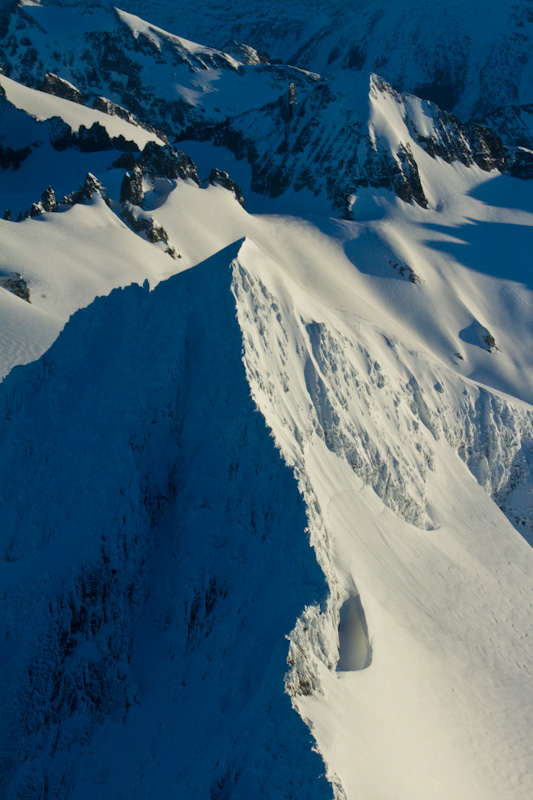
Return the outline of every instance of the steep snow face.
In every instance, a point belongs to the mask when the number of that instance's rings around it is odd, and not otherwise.
[[[533,788],[529,742],[533,720],[524,701],[529,691],[532,550],[491,501],[491,494],[532,543],[533,510],[531,477],[533,418],[532,408],[472,384],[384,332],[384,318],[371,325],[318,301],[300,285],[297,289],[282,268],[252,243],[246,241],[235,262],[233,290],[244,335],[244,359],[254,399],[261,409],[287,462],[293,466],[307,501],[312,543],[331,587],[330,615],[306,614],[293,634],[290,663],[295,665],[295,706],[310,724],[340,798],[461,798],[528,798]],[[316,691],[309,695],[297,687],[302,670]],[[339,619],[339,640],[331,634],[331,612]]]
[[[44,785],[51,797],[172,797],[178,789],[193,798],[234,796],[323,797],[424,799],[469,798],[526,800],[531,796],[529,686],[532,549],[499,510],[491,494],[519,530],[529,536],[533,519],[531,474],[533,419],[531,406],[472,383],[437,357],[405,340],[392,314],[330,248],[330,262],[320,281],[318,263],[328,263],[321,235],[307,230],[308,252],[318,254],[315,264],[298,259],[295,243],[290,259],[275,258],[273,229],[259,219],[254,230],[261,246],[248,239],[148,292],[148,285],[117,291],[74,316],[51,350],[36,364],[14,369],[2,385],[2,491],[3,693],[5,779],[12,795],[38,796]],[[324,760],[331,787],[320,776],[323,769],[296,710],[308,722]],[[229,196],[242,221],[247,215],[226,190],[213,186],[202,198]],[[278,251],[282,255],[296,228],[290,224]],[[194,187],[182,183],[191,214]]]
[[[305,508],[292,472],[285,466],[251,398],[241,357],[242,335],[236,319],[229,264],[239,248],[235,246],[194,270],[175,277],[152,292],[136,285],[114,293],[74,316],[52,349],[37,363],[14,370],[1,387],[1,532],[2,660],[1,718],[2,781],[6,797],[122,797],[248,798],[252,796],[325,799],[332,796],[319,756],[312,752],[309,731],[292,708],[283,686],[289,635],[303,609],[325,599],[327,588],[308,540]]]
[[[0,75],[0,163],[4,206],[34,215],[20,222],[0,221],[0,375],[10,373],[0,388],[0,578],[3,597],[2,775],[9,797],[189,797],[195,800],[257,797],[367,800],[531,800],[529,683],[533,514],[533,300],[530,256],[533,207],[526,177],[533,175],[529,105],[508,107],[470,125],[365,71],[378,36],[360,53],[344,12],[332,16],[332,3],[317,6],[301,56],[326,64],[330,78],[270,63],[246,46],[230,43],[231,56],[172,35],[127,11],[23,3],[5,15],[3,62],[27,87]],[[491,17],[479,39],[418,64],[463,17],[473,9],[459,4],[404,20],[405,4],[393,2],[370,22],[371,5],[360,10],[361,29],[409,31],[412,61],[393,48],[381,64],[405,86],[417,81],[423,97],[451,93],[476,106],[468,53],[482,63],[497,22]],[[32,366],[11,368],[40,357],[71,314],[114,288],[147,279],[155,289],[128,287],[76,314],[50,351]],[[286,26],[286,40],[304,44],[300,23]],[[349,38],[332,54],[339,24]],[[292,18],[294,3],[280,13],[280,26]],[[508,9],[501,5],[499,24],[505,36]],[[504,80],[491,96],[514,91]],[[310,728],[326,767],[312,749]]]

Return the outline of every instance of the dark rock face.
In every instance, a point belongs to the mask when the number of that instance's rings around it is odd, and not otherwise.
[[[397,153],[397,160],[391,159],[391,166],[390,170],[391,182],[397,195],[403,200],[408,203],[414,201],[423,208],[428,208],[428,203],[421,182],[417,163],[414,158],[410,147],[407,142],[405,145],[401,145]]]
[[[62,151],[66,149],[77,145],[77,137],[72,131],[71,127],[59,117],[51,117],[47,122],[50,141],[53,147],[58,151]]]
[[[466,128],[469,143],[474,161],[482,170],[489,171],[496,169],[503,173],[507,171],[505,156],[505,149],[501,140],[497,133],[489,128],[476,122],[471,122]]]
[[[267,54],[257,50],[246,44],[238,42],[233,39],[227,42],[220,48],[223,52],[231,56],[243,64],[253,65],[269,63],[269,58]]]
[[[143,174],[141,169],[137,166],[135,166],[132,172],[125,175],[121,184],[120,197],[120,201],[123,203],[128,203],[141,207],[144,199],[143,182]]]
[[[0,272],[0,287],[2,287],[16,296],[30,303],[30,291],[26,281],[19,273],[13,272],[4,273]]]
[[[90,201],[94,194],[97,193],[107,202],[108,200],[107,191],[103,184],[92,174],[88,173],[82,185],[79,189],[64,197],[61,201],[61,205],[72,205],[80,203],[84,203]]]
[[[98,152],[116,149],[125,152],[139,152],[139,147],[135,142],[126,139],[122,134],[117,137],[111,138],[105,127],[98,122],[94,122],[91,128],[87,128],[83,125],[80,126],[78,133],[78,143],[81,152]]]
[[[26,147],[15,150],[8,146],[4,147],[0,145],[0,168],[17,170],[22,162],[28,157],[31,152],[31,147]]]
[[[325,191],[335,210],[343,216],[350,217],[351,198],[359,187],[385,188],[395,192],[406,202],[415,202],[424,208],[428,206],[416,161],[408,140],[393,155],[384,141],[383,146],[370,135],[367,121],[357,117],[343,99],[337,95],[327,83],[315,81],[298,94],[294,83],[278,101],[201,131],[198,138],[212,138],[215,144],[229,148],[238,159],[246,158],[252,169],[251,190],[273,197],[279,196],[291,186],[297,191],[305,189],[316,195]],[[389,93],[399,103],[403,98],[376,77],[371,91]],[[259,130],[262,134],[254,139],[254,133]]]
[[[150,140],[145,146],[139,159],[138,164],[144,172],[149,174],[154,177],[163,177],[169,179],[175,179],[180,178],[184,180],[190,179],[199,185],[199,180],[195,164],[190,158],[180,151],[177,151],[168,145],[161,146]]]
[[[120,169],[124,169],[128,171],[132,171],[136,165],[136,160],[134,155],[130,152],[123,152],[112,164],[112,168]]]
[[[291,82],[287,94],[281,97],[279,101],[282,119],[287,123],[291,121],[295,112],[295,107],[297,103],[296,96],[296,86],[294,82]]]
[[[228,173],[217,169],[213,169],[210,174],[208,180],[210,185],[218,185],[232,192],[240,205],[244,207],[244,199],[241,191],[239,187],[230,177]]]
[[[139,148],[135,141],[127,140],[122,134],[117,137],[112,137],[111,141],[113,148],[122,151],[131,153],[135,152],[139,152]]]
[[[533,153],[531,150],[519,147],[510,147],[506,149],[506,159],[507,169],[510,176],[524,180],[529,180],[533,179]]]
[[[128,202],[122,204],[121,218],[137,233],[149,242],[155,244],[162,242],[166,245],[165,252],[175,259],[180,258],[175,249],[169,242],[168,233],[162,225],[150,215],[140,214],[135,212]]]
[[[495,111],[478,120],[482,124],[496,131],[505,145],[529,149],[533,151],[533,104],[525,105],[512,105],[506,106]]]
[[[49,186],[41,195],[40,204],[45,212],[51,212],[56,211],[57,203],[53,187]]]
[[[47,72],[44,77],[43,84],[37,87],[48,93],[83,105],[85,101],[82,93],[73,85],[52,72]]]
[[[510,176],[522,179],[533,179],[533,104],[527,105],[512,105],[499,109],[480,120],[479,124],[487,126],[496,131],[504,146],[506,168]]]
[[[98,152],[112,149],[113,145],[110,137],[105,127],[96,121],[89,129],[81,125],[78,132],[78,143],[81,152]]]
[[[92,106],[95,109],[111,116],[116,116],[132,124],[137,124],[136,117],[128,110],[104,97],[99,96],[94,98]]]
[[[497,348],[496,342],[493,336],[490,333],[482,338],[486,346],[488,351],[491,353],[498,351],[498,346]]]
[[[432,136],[425,136],[420,133],[411,119],[407,118],[407,124],[412,137],[434,158],[441,158],[448,163],[459,161],[467,166],[476,164],[482,169],[486,171],[497,169],[502,172],[506,171],[504,146],[497,132],[485,125],[474,121],[465,125],[454,115],[428,104],[427,109],[432,114],[434,132]]]

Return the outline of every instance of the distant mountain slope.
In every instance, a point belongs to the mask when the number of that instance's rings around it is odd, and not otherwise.
[[[330,76],[341,68],[379,73],[398,90],[415,93],[466,119],[486,113],[502,105],[531,102],[533,97],[532,33],[533,19],[529,0],[512,0],[508,2],[447,0],[431,5],[424,0],[393,0],[360,0],[347,4],[338,0],[322,0],[311,7],[300,0],[260,0],[252,4],[239,0],[230,4],[216,0],[206,0],[199,9],[190,3],[176,2],[125,0],[121,7],[144,18],[156,20],[160,26],[193,40],[204,42],[221,50],[232,39],[248,44],[286,62]]]
[[[527,148],[517,160],[515,143],[507,133],[507,151],[496,132],[481,122],[466,124],[431,103],[400,94],[379,76],[342,70],[329,79],[285,65],[264,64],[245,55],[245,64],[228,55],[174,36],[140,18],[121,11],[96,8],[59,7],[49,4],[17,7],[12,14],[0,55],[5,68],[12,78],[49,93],[59,93],[68,119],[82,115],[81,101],[109,112],[109,128],[130,128],[132,139],[148,138],[149,132],[131,127],[139,120],[157,136],[154,126],[173,142],[210,140],[250,163],[252,170],[252,190],[275,198],[290,188],[325,198],[333,212],[349,218],[354,198],[360,186],[390,189],[404,200],[427,208],[432,187],[424,186],[423,167],[426,156],[503,172],[510,168],[516,177],[530,177],[529,161],[533,156]],[[16,103],[29,102],[16,83],[3,79]],[[99,109],[99,124],[107,125]]]

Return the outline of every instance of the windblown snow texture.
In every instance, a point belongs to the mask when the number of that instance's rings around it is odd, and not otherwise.
[[[320,757],[312,751],[309,733],[283,690],[289,635],[303,607],[325,598],[326,585],[306,536],[306,511],[293,475],[283,462],[251,398],[241,358],[242,341],[230,287],[233,246],[201,266],[161,284],[153,292],[135,285],[114,293],[74,316],[51,350],[35,364],[14,370],[1,387],[2,419],[1,502],[2,560],[2,773],[4,797],[51,798],[125,797],[250,798],[331,798]]]

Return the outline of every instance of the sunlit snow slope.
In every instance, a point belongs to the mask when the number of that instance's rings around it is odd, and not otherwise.
[[[329,80],[287,66],[246,61],[182,39],[123,11],[17,4],[5,18],[13,78],[0,77],[0,202],[9,210],[0,222],[0,634],[0,796],[8,800],[183,797],[192,800],[531,800],[533,793],[531,646],[533,551],[533,201],[528,177],[529,140],[515,138],[514,111],[503,114],[504,140],[480,122],[468,125],[413,95],[400,94],[376,75],[333,69]]]
[[[489,496],[525,516],[517,527],[530,530],[532,407],[479,387],[392,333],[385,317],[369,320],[349,309],[348,278],[337,264],[328,270],[329,289],[284,266],[247,238],[203,265],[161,284],[153,293],[135,286],[114,294],[75,316],[50,352],[32,366],[15,369],[3,384],[2,509],[4,620],[4,725],[8,796],[34,796],[46,784],[51,796],[171,796],[178,786],[191,797],[249,796],[251,789],[280,797],[329,796],[302,729],[283,694],[283,671],[293,704],[310,725],[332,782],[349,797],[433,798],[526,798],[531,793],[529,687],[532,550]],[[306,538],[306,525],[327,582],[323,581]],[[331,301],[346,293],[342,310]],[[283,466],[274,443],[293,472]]]

